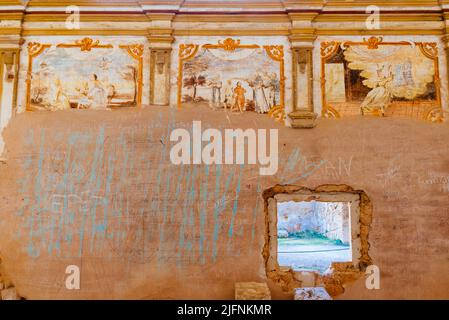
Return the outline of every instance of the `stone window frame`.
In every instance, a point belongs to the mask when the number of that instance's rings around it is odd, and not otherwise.
[[[334,297],[344,292],[345,284],[356,280],[364,274],[367,267],[373,263],[368,253],[370,245],[368,239],[372,218],[373,207],[371,201],[363,190],[355,190],[351,187],[346,185],[337,185],[327,184],[312,189],[300,186],[290,185],[277,185],[264,191],[262,195],[264,200],[265,224],[265,242],[262,254],[264,259],[266,274],[269,280],[280,286],[284,292],[293,293],[294,289],[302,287],[325,287],[329,294]],[[351,234],[352,262],[333,262],[329,271],[321,274],[317,271],[295,271],[290,267],[279,266],[277,258],[277,201],[295,201],[300,202],[304,201],[341,202],[349,202],[351,206],[350,216]]]

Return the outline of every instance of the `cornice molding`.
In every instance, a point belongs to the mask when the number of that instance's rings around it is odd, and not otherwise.
[[[110,0],[106,1],[94,0],[31,0],[25,7],[20,0],[11,1],[3,0],[0,6],[0,21],[19,21],[0,26],[0,34],[5,35],[103,35],[144,35],[157,42],[172,41],[173,36],[188,35],[252,35],[256,36],[273,35],[287,35],[296,41],[311,39],[314,35],[393,34],[446,34],[445,21],[449,21],[449,0],[389,0],[356,0],[352,1],[342,0],[277,0],[259,2],[249,1],[225,1],[164,0]],[[68,30],[50,23],[65,21],[69,15],[64,11],[67,5],[79,5],[81,10],[81,22],[128,22],[134,24],[120,29],[115,26],[108,27],[91,25],[80,30]],[[380,30],[372,30],[360,29],[360,23],[368,17],[365,8],[370,5],[378,5],[381,9],[381,21],[390,23]],[[428,28],[417,29],[417,22],[441,22],[441,29],[437,23],[427,24]],[[199,22],[207,23],[202,27],[189,27],[189,23],[195,24]],[[215,22],[225,24],[220,30],[210,25]],[[330,23],[341,23],[340,28],[330,29]],[[163,31],[166,26],[172,27],[169,36]],[[252,28],[241,28],[244,23],[253,23]],[[161,28],[148,29],[148,24]],[[31,27],[33,23],[37,28]],[[40,21],[42,25],[37,26]]]

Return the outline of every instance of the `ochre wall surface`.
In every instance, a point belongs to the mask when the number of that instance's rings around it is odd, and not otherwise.
[[[25,5],[19,0],[11,0],[0,5],[0,54],[9,61],[4,67],[0,108],[0,287],[17,290],[18,296],[30,299],[138,298],[147,299],[233,299],[235,282],[268,282],[274,299],[293,298],[292,292],[283,292],[279,286],[266,278],[263,254],[266,228],[262,192],[278,184],[304,186],[312,189],[323,184],[343,184],[366,193],[374,206],[369,255],[381,271],[381,290],[367,290],[363,277],[349,285],[336,299],[449,298],[449,221],[448,72],[448,0],[396,1],[285,0],[224,2],[220,1],[92,1],[88,0],[30,1]],[[365,42],[373,47],[382,42],[432,43],[429,49],[438,75],[433,79],[441,94],[441,108],[424,116],[414,114],[416,101],[399,101],[414,115],[389,112],[386,117],[359,116],[359,101],[350,106],[342,119],[319,118],[313,130],[295,130],[289,127],[314,127],[316,116],[330,116],[323,93],[323,48],[331,42]],[[142,106],[112,110],[68,110],[53,112],[26,112],[31,42],[56,45],[83,39],[110,45],[137,44],[142,46]],[[285,117],[285,125],[268,116],[247,112],[236,114],[219,109],[215,112],[202,103],[176,108],[181,44],[215,44],[228,38],[246,45],[283,45],[285,71],[285,109],[278,109],[278,119]],[[258,165],[173,165],[170,161],[170,132],[179,127],[191,128],[193,120],[201,120],[204,128],[273,128],[279,130],[279,169],[275,176],[260,176]],[[67,290],[65,270],[68,265],[80,266],[81,290]],[[79,29],[67,28],[66,5],[79,5],[81,12]],[[369,28],[370,5],[378,5],[380,28]],[[156,85],[154,73],[159,67],[164,73],[163,81]],[[82,48],[88,52],[95,54],[95,48]],[[405,64],[395,59],[394,66]],[[149,106],[149,102],[166,106]]]
[[[449,298],[448,204],[449,190],[449,125],[406,119],[380,118],[355,116],[342,119],[320,119],[316,128],[309,130],[296,130],[285,127],[269,117],[247,113],[225,115],[223,111],[213,111],[204,106],[181,109],[147,106],[141,109],[105,111],[71,110],[52,113],[25,113],[17,115],[4,131],[7,161],[0,165],[1,208],[0,213],[0,250],[4,277],[12,281],[21,296],[31,299],[58,298],[170,298],[233,299],[235,282],[248,281],[266,281],[262,252],[265,228],[262,191],[277,184],[290,184],[313,187],[324,184],[344,184],[366,192],[374,206],[369,254],[381,272],[381,290],[366,290],[364,278],[346,286],[346,292],[336,298],[410,298]],[[258,166],[240,165],[207,166],[199,165],[176,166],[171,164],[169,133],[174,128],[191,128],[193,120],[202,120],[202,128],[275,128],[279,130],[279,170],[275,176],[260,176]],[[81,268],[81,290],[65,289],[66,266],[74,264]],[[268,281],[274,299],[293,297]]]

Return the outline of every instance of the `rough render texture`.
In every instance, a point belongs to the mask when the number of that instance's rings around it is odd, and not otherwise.
[[[306,288],[299,288],[295,290],[295,293],[294,300],[332,300],[332,298],[323,287],[310,287]]]
[[[353,263],[333,263],[328,272],[322,275],[318,273],[312,273],[314,277],[313,286],[324,286],[328,293],[332,296],[336,296],[341,294],[345,291],[344,287],[349,282],[353,282],[362,276],[367,266],[373,263],[368,253],[370,245],[368,241],[368,237],[372,218],[372,203],[364,191],[360,190],[355,190],[349,186],[345,185],[334,185],[326,184],[313,189],[298,186],[286,185],[278,185],[263,191],[266,230],[265,235],[265,242],[263,253],[268,278],[280,286],[286,292],[293,292],[295,288],[307,286],[302,279],[303,272],[295,272],[290,268],[280,267],[273,253],[273,230],[276,230],[274,226],[270,227],[273,223],[277,225],[277,215],[269,209],[269,203],[276,195],[283,194],[300,194],[305,196],[312,200],[320,196],[320,194],[327,194],[335,198],[334,201],[338,201],[340,197],[339,194],[352,194],[356,195],[360,198],[359,219],[357,226],[359,233],[356,238],[352,237],[353,247],[356,241],[360,241],[360,247],[358,251],[360,255],[358,258],[353,257]]]
[[[161,107],[146,107],[141,110],[99,111],[76,110],[64,112],[20,114],[13,119],[4,133],[7,148],[6,163],[0,165],[0,192],[1,198],[0,223],[0,249],[2,261],[2,277],[10,279],[21,296],[32,299],[51,298],[211,298],[234,298],[235,282],[268,282],[273,299],[292,299],[294,295],[267,278],[262,253],[265,241],[265,218],[262,191],[279,184],[294,184],[313,188],[323,184],[347,185],[366,192],[373,205],[369,255],[381,271],[381,290],[366,290],[364,276],[350,283],[336,299],[417,298],[449,298],[449,246],[448,233],[449,125],[427,123],[404,119],[357,117],[338,120],[320,119],[316,128],[307,131],[287,128],[267,117],[251,114],[229,115],[204,109],[175,110]],[[203,121],[203,127],[279,128],[280,167],[276,176],[260,177],[256,166],[225,166],[221,168],[198,166],[176,167],[169,164],[162,151],[168,152],[167,134],[171,127],[190,127],[192,119]],[[81,267],[81,290],[65,290],[65,269],[70,263]]]
[[[17,294],[16,290],[10,280],[9,280],[4,276],[2,274],[2,270],[1,257],[0,259],[0,300],[19,300],[20,298]]]
[[[271,294],[269,289],[266,283],[248,282],[240,282],[235,284],[235,300],[271,300]]]

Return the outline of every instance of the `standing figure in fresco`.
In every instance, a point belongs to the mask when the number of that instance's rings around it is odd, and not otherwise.
[[[55,86],[53,99],[51,107],[52,110],[66,110],[71,108],[69,98],[65,92],[64,92],[60,78],[56,78],[55,82]]]
[[[257,75],[254,82],[255,99],[255,111],[258,113],[265,113],[269,111],[270,107],[268,100],[265,93],[263,85],[264,85],[262,77],[258,74]]]
[[[375,88],[374,88],[369,92],[360,106],[362,115],[372,112],[376,110],[380,110],[382,115],[385,116],[385,112],[391,101],[392,95],[390,90],[392,82],[394,78],[390,65],[388,75],[384,75],[383,71],[386,66],[381,67],[383,68],[377,70],[378,76],[378,81]]]
[[[237,85],[235,89],[234,88],[235,100],[234,109],[237,107],[240,112],[243,113],[245,106],[245,96],[246,90],[242,87],[240,82],[237,82]]]
[[[220,81],[215,81],[211,83],[212,89],[212,105],[215,109],[216,108],[220,107],[221,99],[221,94],[222,82]]]
[[[223,102],[225,111],[229,106],[230,110],[235,105],[233,88],[232,87],[232,82],[231,80],[227,80],[226,85],[224,89],[224,102]]]
[[[276,98],[276,94],[280,89],[280,83],[277,77],[276,73],[273,72],[272,74],[268,75],[268,78],[265,84],[266,89],[267,87],[268,93],[268,101],[269,107],[270,109],[277,105]]]
[[[107,94],[106,90],[103,87],[96,74],[92,74],[91,81],[89,85],[89,91],[88,95],[91,102],[90,104],[90,108],[93,109],[107,109],[108,104],[107,106],[108,101]]]

